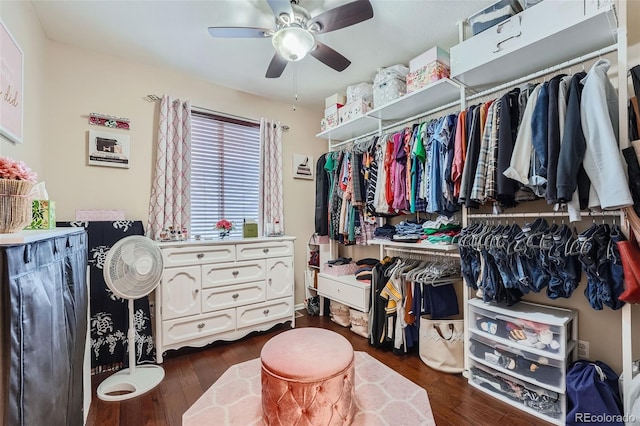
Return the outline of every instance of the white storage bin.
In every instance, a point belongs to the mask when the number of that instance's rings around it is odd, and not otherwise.
[[[469,301],[469,329],[479,335],[487,337],[506,346],[518,349],[526,349],[536,354],[550,358],[563,359],[562,355],[568,352],[568,347],[571,342],[570,335],[565,331],[572,328],[573,314],[567,310],[568,315],[564,321],[558,323],[558,315],[564,314],[563,310],[558,311],[554,308],[523,302],[509,308],[503,308],[493,304],[485,304],[486,307],[476,306],[484,303],[476,299]]]
[[[380,69],[374,78],[373,93],[373,107],[377,108],[391,102],[396,99],[400,98],[406,94],[406,77],[410,69],[403,65],[399,64],[386,68]]]
[[[359,311],[354,309],[350,309],[349,318],[350,316],[351,331],[363,337],[368,338],[369,336],[368,332],[369,318],[369,314],[364,312]]]
[[[451,48],[450,52],[451,66],[451,77],[469,86],[484,87],[511,80],[610,45],[616,38],[616,16],[613,6],[607,2],[596,2],[589,0],[544,0],[539,4],[526,10],[479,34]]]
[[[476,35],[487,29],[492,27],[522,11],[522,7],[517,0],[500,0],[484,9],[470,16],[468,19],[473,34]]]
[[[470,355],[471,359],[517,378],[527,381],[557,392],[564,392],[565,386],[565,378],[564,371],[566,367],[566,361],[540,356],[524,349],[517,349],[498,344],[491,340],[472,332],[470,338]]]
[[[330,304],[330,316],[332,321],[344,327],[350,327],[350,308],[346,305],[331,299]]]
[[[353,103],[358,101],[362,101],[367,104],[371,105],[373,101],[373,87],[372,83],[364,82],[348,86],[346,90],[346,104]]]
[[[566,396],[519,380],[477,363],[472,360],[470,364],[470,377],[469,384],[486,392],[500,400],[531,414],[542,418],[554,424],[564,424],[565,418]]]

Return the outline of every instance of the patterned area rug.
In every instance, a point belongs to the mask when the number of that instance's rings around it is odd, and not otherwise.
[[[356,391],[356,413],[352,425],[370,426],[385,425],[401,426],[435,425],[430,405],[426,391],[369,355],[365,352],[355,351]],[[260,359],[254,359],[231,367],[183,414],[183,426],[202,426],[214,424],[237,425],[262,425],[261,398]]]

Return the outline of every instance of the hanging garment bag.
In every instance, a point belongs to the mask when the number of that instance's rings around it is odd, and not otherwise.
[[[461,373],[464,369],[464,320],[432,320],[425,316],[421,316],[420,320],[419,341],[419,354],[422,361],[430,367],[443,372],[450,373]]]

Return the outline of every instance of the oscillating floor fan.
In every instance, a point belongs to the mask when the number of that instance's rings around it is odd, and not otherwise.
[[[117,241],[107,253],[103,273],[106,284],[115,295],[128,300],[128,344],[129,368],[121,370],[107,378],[98,386],[97,395],[101,400],[110,401],[117,401],[129,399],[142,394],[152,389],[160,383],[164,377],[164,371],[161,366],[153,365],[136,366],[136,353],[134,315],[134,300],[145,296],[155,289],[160,281],[163,267],[162,256],[160,249],[151,239],[143,236],[130,236]]]

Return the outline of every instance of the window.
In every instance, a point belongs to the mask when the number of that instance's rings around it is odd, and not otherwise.
[[[260,125],[243,121],[200,112],[192,111],[191,170],[191,235],[200,235],[204,238],[218,235],[215,229],[216,222],[223,218],[232,222],[235,226],[232,236],[241,236],[243,219],[258,220],[259,181]]]

